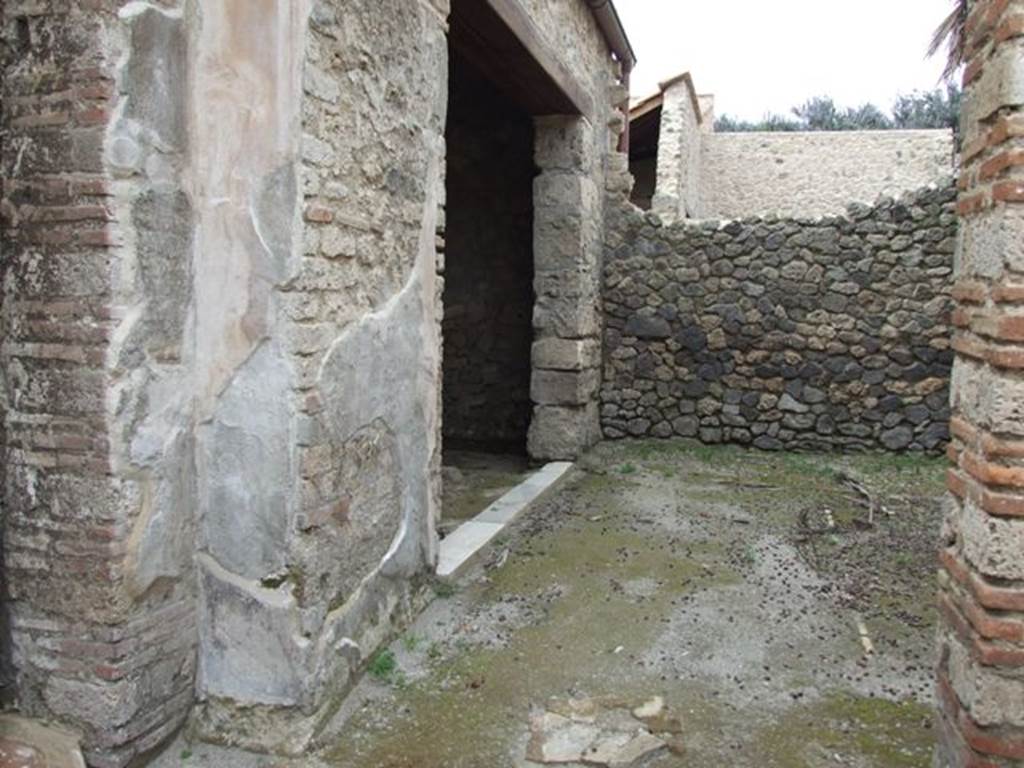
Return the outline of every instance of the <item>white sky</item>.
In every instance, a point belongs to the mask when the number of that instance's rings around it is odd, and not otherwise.
[[[941,54],[928,61],[924,57],[932,32],[953,6],[952,0],[694,0],[614,0],[638,59],[630,87],[634,98],[655,93],[658,81],[689,69],[698,92],[715,94],[715,113],[756,120],[769,111],[786,114],[793,107],[816,95],[831,95],[840,106],[857,106],[869,100],[887,111],[897,93],[936,88],[943,64]]]

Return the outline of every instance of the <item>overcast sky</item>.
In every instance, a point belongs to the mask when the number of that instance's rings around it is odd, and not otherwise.
[[[940,56],[927,61],[924,56],[931,33],[954,5],[950,0],[626,0],[614,0],[639,61],[630,85],[634,97],[648,95],[656,90],[658,81],[689,69],[698,92],[716,95],[715,113],[756,120],[769,111],[783,113],[813,96],[830,95],[842,106],[855,106],[870,100],[887,111],[897,93],[936,88],[942,67]]]

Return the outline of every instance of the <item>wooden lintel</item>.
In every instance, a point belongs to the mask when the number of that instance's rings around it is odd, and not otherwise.
[[[491,80],[532,115],[569,114],[592,115],[593,100],[580,82],[550,47],[518,0],[452,0],[449,35],[451,43]]]

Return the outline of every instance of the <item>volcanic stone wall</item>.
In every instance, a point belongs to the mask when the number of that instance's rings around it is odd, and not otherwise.
[[[609,233],[604,272],[605,347],[601,419],[606,438],[694,436],[707,443],[734,442],[766,449],[886,449],[939,450],[948,436],[949,407],[951,276],[956,234],[955,191],[950,187],[920,189],[897,200],[883,198],[874,206],[852,205],[845,216],[814,219],[753,218],[728,222],[677,223],[665,227],[657,216],[626,205],[609,214]]]

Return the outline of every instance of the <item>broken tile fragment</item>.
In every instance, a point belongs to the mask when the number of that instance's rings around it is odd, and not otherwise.
[[[600,735],[601,731],[593,725],[577,722],[558,714],[547,712],[531,718],[531,737],[527,747],[526,757],[529,761],[547,765],[573,763],[580,762],[583,755]]]
[[[666,746],[664,741],[644,730],[639,731],[608,760],[606,764],[608,768],[629,768],[639,761],[662,749]]]
[[[643,719],[658,716],[663,710],[665,705],[664,700],[661,696],[655,696],[632,710],[632,714],[638,719]]]
[[[667,711],[662,697],[655,697],[638,705],[618,698],[550,699],[545,712],[533,715],[530,721],[530,737],[526,753],[527,760],[541,765],[580,764],[602,768],[632,768],[653,754],[668,747],[668,741],[653,734],[640,714],[667,733],[679,733],[682,724]],[[681,744],[673,742],[673,751],[681,748]]]

